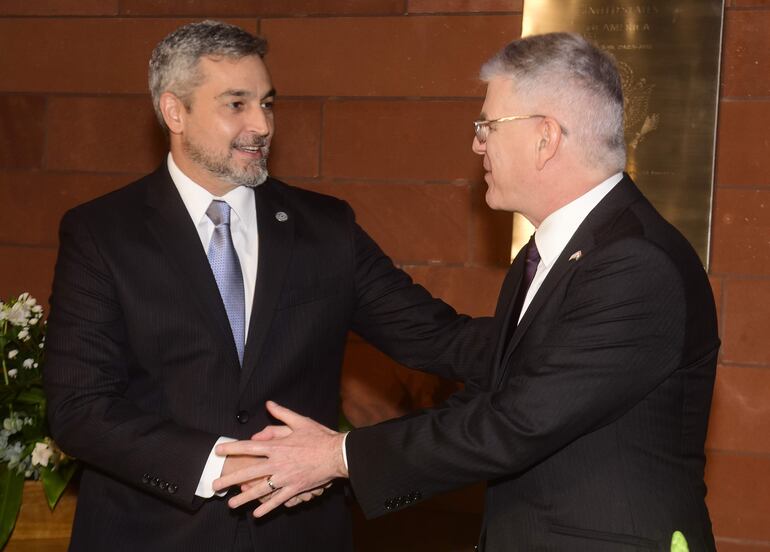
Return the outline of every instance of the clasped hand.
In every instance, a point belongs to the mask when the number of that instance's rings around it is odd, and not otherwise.
[[[314,421],[268,400],[266,407],[272,416],[287,424],[283,426],[268,426],[249,440],[224,443],[217,446],[216,454],[237,457],[263,457],[263,462],[244,462],[215,480],[213,486],[216,491],[237,485],[241,487],[241,493],[229,499],[228,504],[232,509],[258,499],[263,503],[253,511],[255,517],[261,517],[282,504],[290,507],[318,496],[329,486],[334,478],[347,476],[342,450],[344,434],[336,432]]]

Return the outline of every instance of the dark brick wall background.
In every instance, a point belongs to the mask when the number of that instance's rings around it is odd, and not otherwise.
[[[480,109],[484,90],[475,78],[481,62],[521,31],[521,0],[37,0],[4,0],[0,5],[0,298],[29,290],[42,301],[48,297],[56,250],[58,221],[66,208],[114,189],[155,168],[166,148],[146,92],[146,63],[153,45],[180,24],[207,17],[225,19],[268,37],[272,49],[267,58],[279,94],[271,172],[293,184],[343,197],[353,205],[360,222],[391,256],[419,282],[463,311],[475,315],[491,313],[508,262],[511,216],[486,208],[479,159],[471,151],[471,122]],[[770,0],[727,0],[718,125],[717,166],[710,275],[718,305],[723,343],[708,444],[709,503],[720,550],[729,552],[770,551],[770,173]],[[478,528],[481,488],[476,487],[423,503],[420,507],[372,522],[356,521],[356,537],[360,550],[469,550]],[[400,367],[352,335],[345,366],[343,404],[351,420],[364,425],[433,403],[453,389],[450,384]]]

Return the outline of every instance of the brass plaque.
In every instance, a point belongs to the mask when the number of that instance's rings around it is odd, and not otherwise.
[[[615,56],[622,79],[625,99],[625,132],[628,155],[627,171],[660,212],[685,235],[708,267],[715,152],[716,123],[723,12],[723,0],[657,0],[648,2],[628,0],[524,0],[522,36],[558,31],[579,32]],[[514,220],[514,253],[529,237],[530,231],[521,229],[522,220]]]

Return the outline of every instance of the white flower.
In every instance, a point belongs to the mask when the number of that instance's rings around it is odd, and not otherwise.
[[[23,425],[23,421],[19,418],[17,414],[13,414],[8,418],[3,419],[3,428],[11,434],[17,433],[22,429]]]
[[[40,318],[31,318],[28,323],[29,323],[30,326],[36,325],[38,323],[39,319]]]
[[[38,368],[39,366],[40,365],[36,362],[34,362],[33,366],[34,368]]]
[[[36,305],[31,308],[31,311],[36,314],[42,313],[43,309],[41,305]]]
[[[45,348],[44,347],[44,342],[42,342],[37,346],[41,349]]]
[[[17,349],[13,349],[8,352],[8,359],[12,359],[16,357],[17,356],[19,352]]]
[[[35,363],[34,359],[30,358],[28,358],[23,362],[22,366],[27,369],[28,369],[32,368]]]
[[[14,303],[6,312],[6,319],[11,322],[11,324],[18,326],[26,326],[30,315],[29,309],[22,303]]]
[[[37,442],[32,452],[32,465],[37,465],[47,467],[50,459],[53,454],[53,450],[52,450],[47,443],[41,442]]]
[[[26,327],[19,331],[18,336],[19,339],[24,340],[29,337],[29,331]]]
[[[14,378],[17,376],[18,370],[14,368],[8,370],[8,376],[12,378]]]
[[[20,302],[25,302],[30,296],[31,295],[27,292],[23,292],[23,293],[19,295],[18,300]]]
[[[27,297],[24,301],[25,305],[30,308],[31,308],[37,305],[37,302],[35,298],[26,293]]]

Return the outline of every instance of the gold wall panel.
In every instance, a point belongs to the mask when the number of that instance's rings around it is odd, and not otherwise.
[[[723,0],[659,0],[646,2],[617,0],[524,0],[522,36],[557,31],[579,32],[615,56],[622,79],[625,99],[626,139],[628,154],[627,171],[664,217],[680,229],[697,251],[704,264],[708,267],[720,58],[723,17]],[[529,237],[530,230],[522,228],[522,219],[514,222],[514,254]]]

